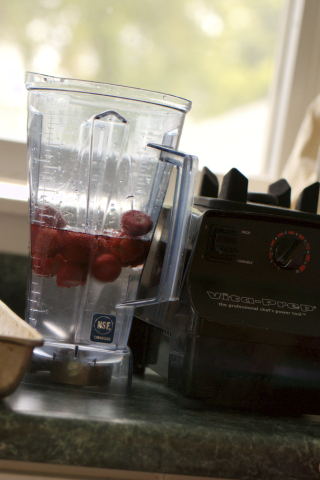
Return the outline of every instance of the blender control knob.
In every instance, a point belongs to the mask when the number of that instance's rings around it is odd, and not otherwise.
[[[235,168],[233,168],[224,176],[219,196],[220,199],[233,201],[237,202],[246,203],[247,199],[248,179]]]
[[[292,235],[281,237],[278,241],[274,248],[274,262],[278,267],[289,270],[295,270],[299,268],[304,262],[305,258],[305,252],[306,248],[305,244],[299,237]]]

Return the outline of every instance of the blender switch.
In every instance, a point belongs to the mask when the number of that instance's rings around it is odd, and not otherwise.
[[[214,256],[219,255],[223,255],[232,256],[238,254],[237,245],[237,238],[235,230],[215,229],[213,240],[213,244],[212,255]]]

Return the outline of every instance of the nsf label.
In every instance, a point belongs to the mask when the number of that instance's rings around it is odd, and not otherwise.
[[[99,314],[97,313],[93,315],[91,331],[90,340],[94,342],[108,343],[112,343],[114,335],[116,320],[115,316],[111,315]]]

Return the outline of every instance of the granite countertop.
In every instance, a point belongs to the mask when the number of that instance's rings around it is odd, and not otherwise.
[[[148,370],[144,377],[134,376],[131,396],[115,396],[86,392],[70,388],[37,386],[23,382],[12,395],[0,401],[0,459],[55,464],[202,476],[233,479],[285,480],[300,479],[319,479],[320,445],[320,416],[276,417],[217,409],[187,400],[168,388],[161,377]]]
[[[214,408],[188,400],[167,387],[164,379],[148,370],[144,377],[134,376],[131,396],[114,396],[87,392],[74,388],[34,385],[22,382],[16,392],[0,401],[0,460],[47,463],[53,465],[66,465],[187,475],[244,480],[268,480],[319,479],[320,445],[320,416],[279,417]],[[24,257],[0,255],[0,298],[22,318],[24,314],[27,279],[28,259]]]

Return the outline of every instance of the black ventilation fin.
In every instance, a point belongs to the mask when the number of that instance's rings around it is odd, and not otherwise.
[[[300,194],[296,203],[295,209],[302,212],[312,213],[316,214],[318,209],[319,193],[319,182],[315,182],[315,183],[305,188]]]
[[[224,176],[219,196],[220,199],[228,200],[245,203],[247,202],[248,179],[235,168],[233,168]]]
[[[286,208],[290,208],[291,204],[291,188],[287,181],[285,179],[281,179],[276,182],[270,185],[268,189],[268,193],[276,196],[278,200],[278,206]]]
[[[198,195],[204,197],[217,198],[218,196],[219,186],[219,182],[217,176],[206,167],[205,166],[202,170],[202,177],[200,186],[199,193]]]

